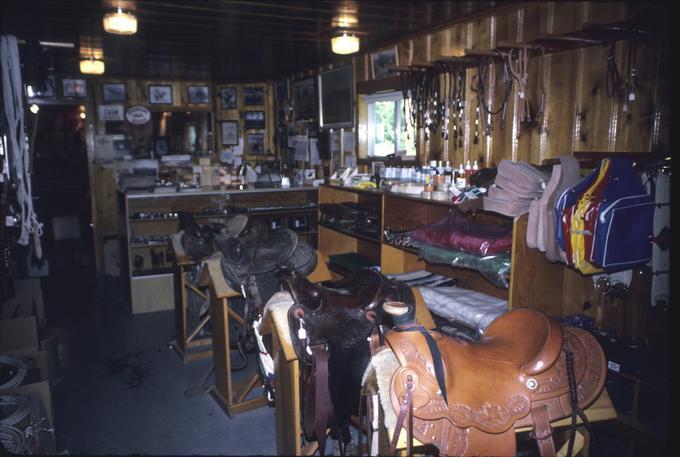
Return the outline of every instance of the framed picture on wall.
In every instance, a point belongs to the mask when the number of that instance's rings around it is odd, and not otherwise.
[[[244,95],[244,105],[264,105],[264,88],[259,86],[257,87],[243,87]]]
[[[265,111],[246,111],[244,114],[244,129],[265,129]]]
[[[148,100],[149,104],[173,104],[172,85],[148,85]]]
[[[295,115],[295,120],[314,119],[316,116],[317,103],[315,77],[309,77],[303,79],[295,80],[293,84],[294,109]]]
[[[210,100],[209,87],[206,85],[188,85],[187,88],[187,98],[189,103],[203,104],[207,104]]]
[[[390,69],[393,67],[398,65],[398,57],[397,46],[393,46],[383,50],[381,50],[371,54],[371,63],[373,79],[383,78],[390,75]]]
[[[353,93],[354,89],[353,80],[353,70],[351,65],[319,73],[319,94],[320,128],[336,128],[349,127],[353,126],[354,120],[354,106]]]
[[[222,110],[233,109],[237,109],[237,94],[236,87],[225,87],[220,90],[220,106]]]
[[[86,79],[62,79],[62,93],[64,97],[71,97],[84,98],[87,96]]]
[[[221,142],[223,146],[231,146],[238,145],[239,143],[238,121],[222,121],[220,125],[221,127]]]
[[[102,83],[102,98],[104,102],[123,102],[127,101],[126,87],[125,83]]]
[[[266,155],[266,151],[264,145],[264,133],[254,133],[252,134],[248,134],[246,138],[246,155]]]

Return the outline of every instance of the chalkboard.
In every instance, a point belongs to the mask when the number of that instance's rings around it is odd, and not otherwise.
[[[320,109],[320,126],[323,128],[331,128],[352,127],[354,122],[353,72],[351,65],[350,65],[322,72],[319,75]]]

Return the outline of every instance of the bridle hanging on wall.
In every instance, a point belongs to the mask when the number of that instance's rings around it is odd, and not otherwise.
[[[511,76],[509,67],[501,51],[495,50],[500,58],[503,65],[503,75],[504,95],[499,107],[495,111],[493,108],[493,101],[495,94],[495,68],[494,59],[489,56],[485,56],[479,61],[477,74],[473,79],[471,83],[471,90],[477,93],[477,102],[484,134],[490,137],[492,128],[491,117],[500,114],[500,128],[503,130],[506,116],[507,102],[512,91],[513,79]],[[489,95],[489,103],[486,102],[487,86]],[[489,70],[491,72],[491,76],[486,75]]]
[[[442,137],[447,142],[452,135],[454,148],[462,148],[464,143],[463,114],[465,103],[465,65],[457,62],[443,61],[438,61],[432,64],[415,64],[409,67],[397,70],[400,74],[400,87],[404,101],[410,99],[409,107],[405,101],[402,106],[403,118],[415,129],[423,127],[426,141],[439,130]]]

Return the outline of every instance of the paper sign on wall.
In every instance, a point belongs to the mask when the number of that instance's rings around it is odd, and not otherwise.
[[[329,134],[330,148],[330,150],[332,154],[341,152],[340,151],[340,132],[333,132]]]
[[[319,165],[321,162],[319,158],[318,139],[316,138],[311,138],[309,141],[310,160],[310,164],[313,165]]]
[[[343,148],[345,153],[354,153],[355,149],[354,132],[349,131],[351,132],[343,132]]]
[[[123,105],[99,105],[98,108],[98,116],[100,121],[124,121],[124,110]]]
[[[295,160],[304,161],[309,161],[308,137],[305,135],[297,135],[295,139],[295,152],[294,156]]]

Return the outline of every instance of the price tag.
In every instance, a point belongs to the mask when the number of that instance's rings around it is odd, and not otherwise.
[[[608,361],[607,365],[609,369],[615,372],[620,372],[620,366],[619,364],[612,361]]]
[[[306,331],[304,328],[300,328],[297,333],[299,339],[301,340],[305,340],[307,337]]]

